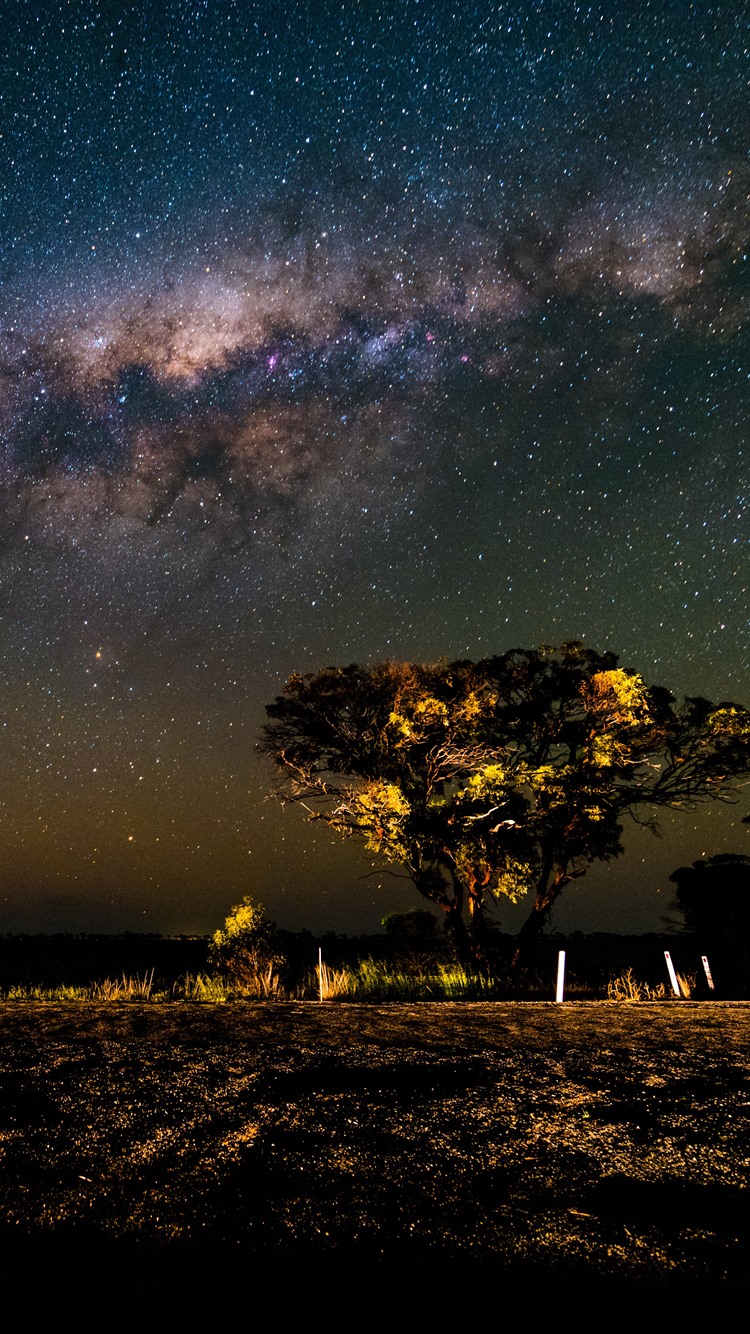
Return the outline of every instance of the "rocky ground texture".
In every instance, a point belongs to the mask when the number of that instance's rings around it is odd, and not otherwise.
[[[369,1283],[398,1268],[448,1292],[470,1273],[494,1284],[627,1285],[655,1291],[728,1293],[744,1287],[750,1240],[750,1004],[670,1002],[647,1004],[567,1003],[279,1004],[61,1005],[8,1002],[0,1006],[0,1238],[6,1255],[35,1247],[47,1256],[149,1259],[167,1270],[176,1258],[205,1270],[208,1255],[241,1264],[245,1274],[300,1273],[311,1264],[328,1277],[367,1273]]]

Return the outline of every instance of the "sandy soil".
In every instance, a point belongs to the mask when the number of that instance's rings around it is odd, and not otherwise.
[[[592,1292],[616,1283],[642,1292],[711,1293],[713,1302],[744,1286],[750,1243],[750,1003],[658,1004],[249,1004],[232,1006],[62,1005],[11,1003],[0,1004],[0,1238],[6,1255],[36,1246],[46,1257],[157,1258],[162,1271],[177,1260],[203,1268],[205,1256],[242,1256],[243,1274],[300,1273],[312,1263],[342,1290],[342,1275],[366,1274],[373,1298],[384,1273],[417,1273],[441,1306],[468,1280],[527,1290],[542,1281]]]

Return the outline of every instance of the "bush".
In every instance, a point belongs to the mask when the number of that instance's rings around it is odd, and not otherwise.
[[[280,950],[276,925],[267,918],[263,907],[247,896],[240,903],[232,907],[223,927],[213,935],[209,951],[209,962],[218,972],[226,977],[242,994],[263,997],[275,996],[279,989],[284,958]]]

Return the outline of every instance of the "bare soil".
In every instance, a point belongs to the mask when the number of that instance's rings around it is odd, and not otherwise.
[[[8,1002],[0,1005],[0,1237],[4,1256],[36,1254],[73,1268],[96,1261],[99,1271],[223,1274],[222,1283],[286,1284],[286,1304],[293,1300],[289,1277],[315,1271],[329,1312],[336,1294],[370,1292],[369,1301],[396,1300],[387,1278],[399,1272],[400,1311],[424,1311],[427,1298],[442,1312],[471,1292],[624,1292],[719,1301],[746,1289],[750,1236],[750,1003],[433,1003],[411,1004],[61,1005]]]

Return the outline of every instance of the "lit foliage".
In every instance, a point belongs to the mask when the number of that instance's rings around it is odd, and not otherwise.
[[[290,678],[283,694],[269,708],[262,746],[283,774],[282,800],[302,802],[312,819],[321,820],[344,836],[359,835],[369,850],[385,861],[405,867],[419,892],[445,912],[461,949],[472,952],[462,915],[467,906],[475,957],[479,956],[487,898],[519,900],[531,889],[536,894],[529,930],[537,933],[563,887],[595,862],[621,853],[622,817],[627,814],[653,825],[659,807],[690,808],[705,797],[728,797],[731,779],[749,770],[750,714],[735,704],[689,699],[678,705],[666,689],[647,686],[636,673],[617,667],[617,657],[568,642],[560,647],[512,651],[496,658],[429,665],[387,662],[365,670],[353,665]]]
[[[213,934],[209,951],[210,963],[243,993],[260,996],[267,996],[276,993],[279,983],[278,969],[284,959],[278,948],[276,926],[266,915],[263,907],[247,896],[238,904],[233,906],[222,927]]]
[[[400,788],[396,784],[377,781],[365,782],[362,787],[352,792],[349,803],[350,810],[357,820],[359,829],[364,836],[368,850],[385,855],[390,861],[404,861],[408,854],[406,835],[410,806]]]

